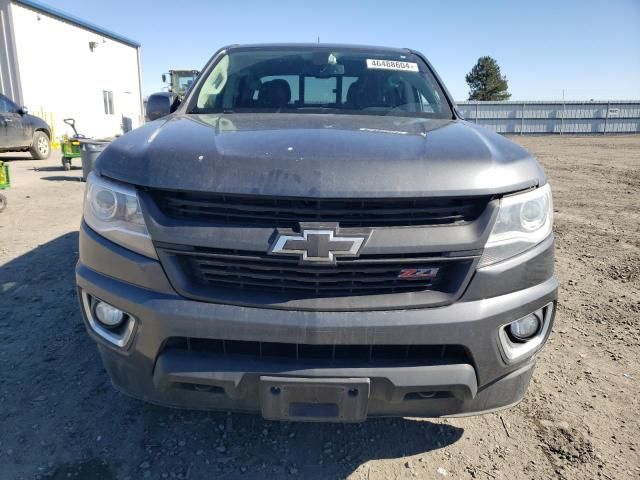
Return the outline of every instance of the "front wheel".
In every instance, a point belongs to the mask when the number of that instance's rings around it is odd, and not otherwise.
[[[7,204],[7,200],[5,196],[1,194],[0,195],[0,212],[1,212],[5,209]]]
[[[33,142],[31,147],[30,152],[33,158],[37,160],[48,159],[51,153],[50,139],[44,132],[40,131],[36,131],[33,138]]]
[[[67,171],[71,170],[71,158],[66,157],[62,157],[62,162],[63,168],[66,172]]]

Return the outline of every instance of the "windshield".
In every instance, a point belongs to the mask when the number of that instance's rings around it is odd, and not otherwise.
[[[178,72],[174,72],[175,83],[174,88],[180,94],[184,95],[186,91],[190,88],[195,79],[197,75],[195,72],[184,72],[186,73]]]
[[[430,118],[452,118],[452,113],[444,94],[427,65],[417,55],[406,53],[352,50],[339,51],[309,48],[272,50],[255,49],[232,51],[221,58],[200,85],[190,106],[189,113],[273,112],[288,113],[323,113],[414,116]]]

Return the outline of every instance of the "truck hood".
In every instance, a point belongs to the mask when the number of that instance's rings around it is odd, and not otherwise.
[[[381,197],[462,196],[506,193],[544,184],[546,180],[538,163],[527,151],[505,138],[464,121],[363,115],[285,114],[173,115],[147,124],[123,136],[108,146],[98,159],[95,170],[102,176],[145,187],[178,190],[305,197]]]

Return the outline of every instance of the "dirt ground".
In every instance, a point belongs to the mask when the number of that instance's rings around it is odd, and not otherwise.
[[[38,163],[20,155],[0,155],[11,160],[13,187],[5,192],[10,202],[0,219],[0,479],[64,478],[112,479],[165,478],[349,478],[353,479],[430,478],[519,479],[525,478],[610,479],[640,478],[640,137],[517,137],[513,139],[531,150],[543,164],[554,188],[557,273],[562,286],[556,325],[548,346],[542,353],[530,388],[522,404],[508,411],[479,417],[440,420],[394,419],[371,420],[360,425],[275,424],[250,415],[180,411],[151,406],[114,392],[93,344],[83,329],[75,295],[73,270],[77,257],[77,230],[80,222],[83,186],[78,169],[63,173],[58,157]]]

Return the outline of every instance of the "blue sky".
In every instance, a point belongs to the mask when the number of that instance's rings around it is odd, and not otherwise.
[[[423,52],[432,62],[456,100],[465,100],[469,91],[463,78],[480,56],[489,55],[496,58],[508,80],[513,100],[561,100],[563,88],[567,100],[610,99],[640,99],[640,0],[580,0],[483,1],[463,0],[439,1],[389,0],[353,1],[342,0],[288,1],[126,0],[41,0],[42,2],[140,42],[142,46],[143,93],[148,94],[161,89],[160,75],[170,68],[201,68],[217,48],[227,44],[267,42],[315,42],[319,36],[322,42],[370,44],[413,48]]]

